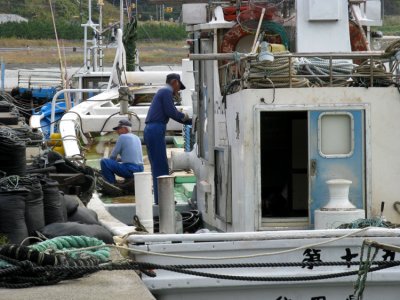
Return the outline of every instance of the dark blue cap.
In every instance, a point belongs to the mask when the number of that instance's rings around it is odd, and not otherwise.
[[[116,130],[123,127],[130,128],[132,127],[132,123],[127,119],[122,119],[120,120],[119,121],[118,126],[114,127],[113,130]]]
[[[170,83],[173,80],[178,80],[180,84],[180,90],[182,90],[186,89],[186,88],[183,83],[182,83],[180,79],[180,75],[176,73],[170,73],[172,74],[168,74],[166,78],[166,83]]]

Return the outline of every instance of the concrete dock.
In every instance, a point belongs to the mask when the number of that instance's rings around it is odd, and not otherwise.
[[[116,299],[120,300],[129,299],[151,300],[155,299],[142,282],[138,275],[133,271],[101,271],[88,277],[70,281],[65,281],[53,286],[36,287],[25,289],[0,289],[0,300],[6,300],[63,300]]]
[[[135,271],[101,271],[86,277],[74,280],[63,281],[55,285],[49,286],[34,287],[25,289],[0,289],[0,300],[89,300],[94,299],[99,300],[104,299],[133,300],[156,300],[149,291]],[[113,253],[113,258],[120,255]]]
[[[0,300],[89,300],[94,299],[99,300],[104,299],[133,300],[155,300],[154,296],[149,291],[135,271],[101,271],[88,276],[73,280],[62,281],[56,285],[40,286],[24,289],[0,289]],[[117,260],[122,258],[117,250],[112,250],[111,255],[113,260]]]

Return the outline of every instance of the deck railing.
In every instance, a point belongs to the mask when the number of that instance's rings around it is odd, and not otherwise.
[[[226,87],[234,80],[241,80],[244,86],[251,88],[258,85],[265,86],[260,88],[300,87],[297,83],[301,80],[302,86],[360,86],[367,87],[397,85],[399,82],[399,61],[394,57],[382,51],[376,51],[372,52],[330,53],[282,53],[274,54],[274,62],[258,62],[258,54],[242,54],[238,53],[216,54],[194,54],[190,55],[190,59],[195,60],[215,60],[222,61],[219,68],[221,83],[221,87]],[[310,67],[319,67],[312,65],[312,60],[318,64],[326,64],[316,71],[316,73],[310,72]],[[347,61],[347,65],[343,72],[338,71]],[[258,84],[252,84],[255,80]],[[273,81],[277,82],[276,86]]]

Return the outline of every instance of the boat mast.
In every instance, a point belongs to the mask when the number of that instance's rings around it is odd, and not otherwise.
[[[98,63],[97,65],[98,55],[98,50],[99,46],[97,42],[97,36],[102,35],[102,32],[98,30],[99,24],[94,24],[92,20],[92,0],[88,0],[88,19],[86,23],[81,25],[84,29],[84,61],[85,71],[89,71],[91,67],[91,57],[93,54],[93,71],[97,71]],[[89,40],[88,39],[88,29],[91,28],[96,34],[90,42],[92,43],[92,47],[88,47]],[[103,2],[103,0],[99,0],[99,4]],[[99,41],[103,38],[99,37]],[[101,51],[100,53],[101,57],[102,55]]]
[[[103,71],[103,57],[104,59],[103,50],[103,24],[102,26],[103,20],[103,12],[104,0],[98,0],[99,14],[99,29],[98,38],[99,58],[99,71]]]
[[[124,9],[123,4],[123,0],[120,0],[120,28],[123,32],[124,15],[123,16],[124,11],[123,11]]]

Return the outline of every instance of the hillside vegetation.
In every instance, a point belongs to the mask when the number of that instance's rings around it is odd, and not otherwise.
[[[11,13],[21,15],[29,20],[29,24],[18,24],[12,23],[4,24],[0,24],[0,38],[46,39],[53,39],[54,35],[49,3],[49,0],[0,0],[0,13]],[[88,0],[52,0],[54,10],[56,19],[58,32],[61,39],[74,40],[79,40],[83,38],[83,31],[80,24],[87,21],[88,7]],[[147,20],[153,19],[157,19],[159,11],[155,5],[150,5],[147,0],[140,0],[138,10],[139,23],[138,26],[138,39],[173,40],[182,40],[187,36],[183,26],[175,23],[165,22],[147,22]],[[384,34],[395,35],[400,35],[400,0],[387,0],[383,2],[385,15],[384,26],[376,29],[384,32]],[[119,0],[104,0],[103,17],[103,26],[119,21]],[[173,12],[165,15],[165,20],[172,18],[175,20],[179,19],[181,8],[177,5],[172,5]],[[92,18],[94,22],[98,22],[98,14],[97,0],[92,0]],[[125,0],[128,4],[136,2],[133,0]]]
[[[0,0],[0,13],[11,13],[20,15],[30,20],[51,21],[51,15],[49,1],[47,0]],[[88,6],[88,0],[52,0],[54,13],[57,20],[68,22],[76,22],[80,23],[81,17],[85,20],[87,18]],[[119,20],[119,9],[108,2],[104,2],[103,17],[105,21],[112,20]],[[98,21],[98,16],[97,1],[93,0],[92,3],[93,17],[94,21]],[[80,2],[82,2],[82,7],[80,10]]]
[[[41,39],[54,39],[54,33],[49,2],[48,0],[0,0],[0,13],[11,13],[20,15],[28,19],[30,23],[12,23],[0,24],[0,38]],[[57,27],[58,34],[61,39],[74,40],[78,40],[83,38],[83,31],[80,23],[87,21],[88,5],[88,0],[52,0]],[[182,40],[187,36],[183,25],[169,22],[139,22],[138,29],[138,40],[150,39],[159,40]],[[119,7],[105,1],[103,11],[103,27],[119,21]],[[92,20],[97,23],[99,14],[96,0],[92,0]],[[144,6],[140,9],[149,9]],[[82,7],[79,6],[82,1]]]

